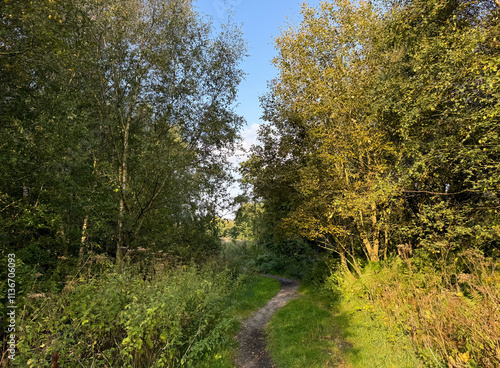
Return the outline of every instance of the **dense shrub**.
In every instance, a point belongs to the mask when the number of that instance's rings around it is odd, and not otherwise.
[[[31,294],[19,322],[19,365],[27,367],[53,367],[56,361],[62,367],[177,367],[181,366],[192,367],[227,339],[226,331],[232,326],[233,320],[227,317],[230,296],[240,282],[228,269],[214,263],[208,263],[203,266],[168,266],[166,258],[158,259],[145,270],[130,266],[123,273],[116,273],[107,259],[102,256],[94,259],[94,263],[99,263],[101,270],[98,274],[81,273],[68,281],[61,294]]]
[[[262,245],[262,251],[255,259],[256,266],[261,272],[268,273],[275,273],[301,279],[311,280],[316,279],[320,280],[327,275],[328,269],[325,264],[324,260],[329,256],[329,252],[324,252],[319,248],[305,241],[299,240],[288,240],[275,243],[270,242]]]
[[[251,273],[257,272],[255,260],[262,251],[261,247],[252,241],[242,241],[233,239],[229,241],[226,241],[222,244],[220,256],[221,260],[227,264],[230,269],[237,273],[243,271]]]

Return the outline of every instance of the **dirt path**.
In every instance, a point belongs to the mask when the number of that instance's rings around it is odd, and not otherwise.
[[[299,285],[299,281],[279,277],[271,275],[262,275],[274,278],[279,281],[281,285],[281,289],[278,294],[267,303],[264,307],[260,309],[249,319],[245,322],[242,329],[238,335],[237,339],[240,345],[237,361],[236,361],[238,368],[271,368],[275,367],[270,358],[266,350],[267,343],[264,332],[264,327],[269,321],[272,315],[289,301],[297,297],[297,292]]]

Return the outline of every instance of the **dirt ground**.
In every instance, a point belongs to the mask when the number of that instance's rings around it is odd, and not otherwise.
[[[281,285],[281,289],[277,295],[245,322],[242,329],[237,337],[240,346],[236,363],[239,368],[275,368],[266,349],[267,343],[264,328],[274,313],[288,302],[298,296],[297,292],[299,285],[298,281],[270,275],[262,275],[274,278],[279,281]]]

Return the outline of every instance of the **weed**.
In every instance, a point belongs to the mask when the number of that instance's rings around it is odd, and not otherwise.
[[[60,294],[45,294],[43,298],[33,298],[27,303],[19,321],[19,358],[21,366],[32,367],[52,367],[54,358],[58,356],[58,364],[67,367],[85,366],[106,367],[162,367],[191,366],[224,343],[234,322],[226,313],[231,295],[241,284],[241,278],[234,279],[229,271],[222,266],[210,264],[201,267],[183,266],[163,269],[156,263],[149,270],[156,269],[155,274],[146,276],[131,266],[121,273],[115,273],[111,267],[94,274],[81,274],[68,282]]]
[[[231,338],[239,328],[241,320],[260,307],[280,290],[277,280],[235,273],[219,262],[208,262],[202,266],[183,265],[169,255],[144,249],[140,258],[130,254],[122,273],[117,273],[107,257],[91,255],[81,267],[78,273],[67,281],[62,292],[29,294],[25,297],[23,311],[18,320],[18,364],[27,367],[51,367],[57,365],[67,367],[131,367],[135,368],[168,367],[230,367],[236,344]]]

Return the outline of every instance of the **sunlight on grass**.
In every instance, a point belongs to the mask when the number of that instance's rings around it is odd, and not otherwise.
[[[271,354],[278,367],[325,367],[325,363],[329,362],[333,358],[329,353],[334,347],[335,342],[331,340],[332,326],[330,313],[314,304],[314,301],[308,298],[300,298],[292,301],[276,313],[268,327]]]
[[[235,294],[233,298],[234,304],[232,309],[232,313],[235,320],[234,328],[229,333],[235,336],[241,327],[241,322],[252,315],[256,311],[267,303],[267,301],[276,295],[280,289],[280,283],[274,279],[260,276],[256,277],[252,276],[245,280],[243,285]],[[198,368],[233,368],[235,367],[233,362],[236,354],[237,344],[235,340],[231,339],[224,348],[210,356],[202,363],[198,363]]]
[[[270,344],[270,353],[279,368],[318,368],[331,367],[354,368],[412,368],[421,366],[412,351],[410,343],[405,336],[389,331],[382,321],[368,309],[363,310],[359,305],[353,302],[340,302],[325,296],[325,291],[315,287],[306,287],[301,298],[292,301],[275,314],[267,328]]]
[[[352,348],[345,350],[345,357],[347,361],[351,363],[353,367],[360,368],[412,368],[421,367],[422,365],[415,355],[410,341],[401,331],[389,329],[384,323],[384,320],[373,310],[373,306],[368,304],[362,305],[360,301],[350,301],[346,302],[342,302],[334,318],[334,322],[339,328],[343,337],[352,343]]]

